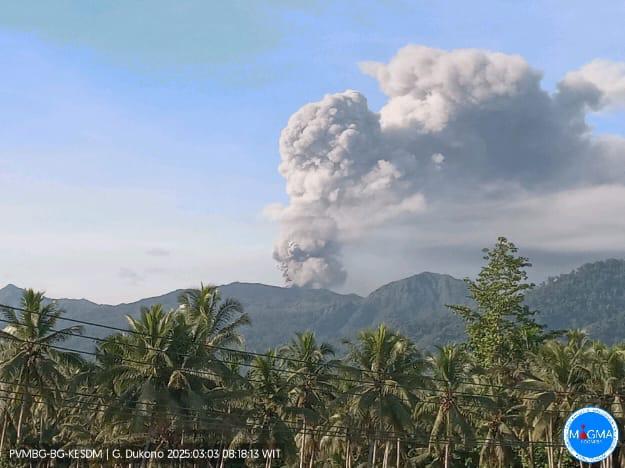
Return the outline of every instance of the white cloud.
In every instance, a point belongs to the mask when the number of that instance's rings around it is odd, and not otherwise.
[[[592,86],[599,92],[601,105],[613,107],[621,107],[625,106],[625,63],[616,62],[600,59],[596,59],[577,70],[568,73],[565,77],[562,83],[565,87],[576,89]]]

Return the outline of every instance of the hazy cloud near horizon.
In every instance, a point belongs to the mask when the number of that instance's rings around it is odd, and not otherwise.
[[[266,212],[282,225],[273,254],[289,284],[317,287],[337,287],[344,283],[348,274],[343,256],[350,246],[379,238],[380,254],[384,251],[383,242],[412,243],[425,250],[451,246],[481,246],[504,233],[528,249],[565,254],[611,250],[625,251],[625,140],[621,135],[596,134],[586,121],[590,113],[611,111],[625,106],[625,64],[598,59],[566,74],[552,93],[541,87],[541,73],[519,56],[474,49],[442,50],[412,45],[400,49],[388,63],[362,62],[361,70],[377,80],[388,100],[378,112],[371,111],[363,94],[353,90],[327,95],[319,101],[307,104],[293,114],[280,137],[280,172],[285,179],[289,204],[268,206]]]

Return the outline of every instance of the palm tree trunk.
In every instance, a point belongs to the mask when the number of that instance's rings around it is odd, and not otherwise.
[[[314,464],[315,454],[316,449],[316,445],[314,440],[314,436],[311,436],[312,445],[311,450],[309,465],[309,468],[313,468]]]
[[[219,463],[220,468],[224,468],[225,457],[224,456],[224,451],[226,448],[225,437],[223,437],[224,440],[222,441],[220,445],[221,449],[220,460],[220,465]]]
[[[547,468],[552,468],[552,466],[550,454],[550,449],[548,445],[546,445],[545,448],[545,453],[547,460]],[[546,442],[549,443],[549,438],[547,435],[546,440]]]
[[[478,466],[481,467],[487,466],[485,462],[487,457],[488,452],[490,448],[492,441],[492,431],[490,428],[483,443],[480,451],[479,458]]]
[[[300,448],[300,468],[303,468],[304,464],[304,457],[305,451],[304,453],[306,442],[306,420],[304,417],[303,421],[302,440]]]
[[[385,448],[383,462],[383,468],[388,468],[388,464],[390,449],[390,442],[388,439],[385,444]]]
[[[453,435],[453,430],[451,422],[451,416],[449,411],[447,411],[446,416],[446,431],[447,441],[445,447],[445,454],[444,467],[449,468],[450,458],[450,451],[451,439]]]
[[[548,439],[549,445],[547,449],[547,453],[548,461],[549,468],[555,468],[554,451],[552,444],[553,438],[553,421],[552,417],[549,418],[548,433]]]
[[[397,451],[396,456],[396,468],[399,468],[400,466],[400,454],[401,456],[400,447],[400,439],[398,436],[397,440],[396,451]]]
[[[6,431],[8,423],[8,413],[5,408],[4,414],[4,418],[2,431],[0,439],[0,454],[1,454],[3,450]]]
[[[349,438],[348,437],[346,444],[346,453],[345,458],[346,464],[346,468],[351,468],[351,462],[350,458],[351,452],[351,442]]]
[[[24,395],[27,392],[23,391],[22,396],[20,408],[20,412],[18,420],[18,424],[16,428],[16,446],[19,446],[21,439],[21,429],[24,407]],[[24,376],[25,369],[22,366],[18,380],[20,387],[23,387],[25,381]]]
[[[44,418],[43,409],[42,407],[40,418],[40,428],[39,441],[41,447],[43,444],[43,432]]]
[[[534,468],[534,455],[531,430],[529,428],[527,431],[527,435],[528,445],[527,450],[528,464],[528,468]]]
[[[17,445],[18,447],[21,442],[21,433],[23,418],[23,416],[25,408],[25,403],[23,398],[20,405],[20,414],[19,412],[18,422],[16,430],[16,447]]]
[[[377,439],[374,439],[372,443],[373,444],[372,448],[371,457],[371,467],[375,467],[376,459]]]

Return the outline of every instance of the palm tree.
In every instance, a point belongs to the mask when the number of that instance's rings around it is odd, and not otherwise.
[[[567,343],[551,340],[539,348],[532,361],[531,376],[524,382],[531,390],[527,392],[530,398],[525,401],[528,406],[528,415],[534,429],[531,435],[533,440],[539,440],[543,436],[548,443],[547,454],[549,468],[554,468],[561,465],[563,456],[563,447],[556,453],[554,446],[558,439],[557,428],[563,425],[561,415],[572,413],[576,408],[579,401],[592,377],[591,368],[591,343],[583,332],[574,331],[566,333]]]
[[[0,338],[4,343],[0,355],[0,374],[4,382],[12,382],[7,386],[12,389],[17,398],[19,410],[15,425],[16,445],[20,444],[23,438],[23,425],[26,419],[32,420],[33,404],[42,404],[41,398],[51,399],[54,395],[50,388],[59,389],[69,377],[62,370],[81,366],[82,362],[78,354],[64,352],[55,348],[70,337],[82,334],[81,326],[72,326],[59,329],[55,328],[64,311],[58,308],[54,302],[46,302],[43,292],[36,292],[30,288],[23,292],[19,310],[13,308],[3,307],[2,312],[9,325],[0,332]],[[40,407],[41,415],[39,433],[43,433],[43,422],[44,408]],[[36,401],[31,389],[36,390],[40,399]],[[4,428],[6,429],[8,413],[5,413]]]
[[[159,444],[170,444],[183,439],[185,431],[193,431],[200,423],[197,415],[210,410],[209,394],[231,377],[226,365],[210,359],[211,351],[202,346],[197,346],[193,331],[182,314],[174,311],[165,312],[160,304],[143,309],[139,319],[128,317],[130,332],[113,335],[98,349],[98,361],[102,369],[99,378],[101,392],[112,392],[117,398],[108,408],[104,418],[111,427],[102,435],[124,438],[133,433],[145,434],[145,442],[155,441]]]
[[[239,350],[245,342],[239,328],[251,324],[249,316],[244,312],[242,304],[235,299],[229,298],[222,300],[219,289],[214,286],[201,284],[199,289],[190,289],[180,294],[178,299],[179,305],[178,311],[191,329],[193,348],[192,354],[199,357],[203,362],[204,367],[224,378],[222,387],[218,389],[219,395],[213,391],[213,396],[225,402],[226,413],[230,413],[232,409],[236,408],[242,394],[242,381],[240,371],[240,365],[249,360],[249,355]],[[220,435],[220,443],[225,444],[222,440],[223,435]]]
[[[184,441],[186,435],[195,434],[203,425],[209,432],[213,430],[198,415],[209,411],[226,398],[229,386],[234,386],[236,381],[241,379],[237,367],[230,364],[241,358],[240,354],[227,352],[223,347],[242,344],[242,338],[238,329],[250,321],[236,300],[229,299],[222,301],[217,287],[203,287],[186,291],[179,298],[180,308],[167,312],[158,304],[142,309],[139,320],[128,316],[129,332],[112,335],[98,350],[100,392],[112,392],[118,399],[103,416],[108,423],[100,435],[106,439],[128,438],[132,434],[144,434],[144,440],[158,440],[160,444],[172,444],[175,440]]]
[[[329,406],[330,416],[327,422],[327,428],[320,442],[320,446],[328,450],[330,455],[331,460],[335,465],[344,464],[345,468],[351,468],[358,465],[358,461],[363,450],[362,443],[363,439],[360,428],[364,428],[362,415],[359,412],[351,410],[346,403],[354,392],[355,383],[348,381],[339,381],[335,391],[334,400]],[[343,429],[343,433],[341,437],[337,436],[336,427]]]
[[[594,341],[592,344],[592,371],[591,369],[592,380],[589,386],[593,394],[597,394],[597,399],[603,407],[613,415],[622,426],[625,421],[625,348],[623,344],[611,347],[605,345]],[[620,450],[618,454],[618,466],[625,466],[625,451]],[[610,457],[607,466],[612,466]]]
[[[512,461],[514,457],[513,445],[518,444],[518,436],[519,428],[524,429],[523,422],[523,406],[518,403],[516,395],[510,390],[497,385],[498,378],[488,374],[475,374],[474,379],[478,384],[479,396],[470,397],[477,404],[473,409],[480,412],[474,416],[481,436],[485,437],[481,444],[479,463],[480,467],[497,467],[501,468],[513,465]]]
[[[424,368],[424,362],[413,343],[405,337],[391,330],[383,324],[374,330],[365,330],[359,333],[356,343],[346,342],[349,347],[348,362],[354,366],[346,366],[347,375],[358,381],[352,389],[352,393],[346,397],[346,403],[351,413],[360,415],[362,422],[361,428],[368,428],[372,433],[369,455],[371,467],[377,464],[377,444],[386,430],[396,435],[396,461],[399,466],[401,454],[400,442],[401,434],[412,429],[411,411],[417,400],[414,389],[422,383],[422,372]],[[384,445],[383,467],[387,468],[391,447],[391,441],[387,439]]]
[[[294,453],[294,430],[288,423],[290,412],[289,386],[284,373],[285,368],[284,360],[279,358],[277,350],[273,349],[261,356],[258,356],[252,360],[249,375],[248,409],[244,413],[246,417],[246,424],[233,438],[231,445],[236,447],[247,443],[266,448],[280,448],[287,457]],[[266,466],[271,466],[272,462],[268,457],[266,461]]]
[[[288,346],[281,349],[281,354],[286,358],[286,365],[288,372],[287,382],[290,386],[290,393],[295,408],[302,420],[302,430],[300,436],[300,468],[304,466],[307,451],[310,452],[308,465],[313,466],[315,455],[315,440],[314,435],[307,439],[307,429],[311,429],[311,424],[318,424],[322,411],[327,405],[328,400],[332,398],[334,389],[330,379],[332,370],[338,362],[327,359],[335,354],[332,347],[326,343],[318,344],[313,332],[298,333]]]
[[[462,393],[467,391],[467,385],[466,381],[470,368],[469,356],[462,348],[452,345],[438,347],[435,354],[428,356],[427,361],[431,374],[430,388],[423,399],[415,408],[415,416],[417,420],[430,416],[434,421],[430,430],[429,451],[437,450],[442,457],[444,467],[449,468],[453,456],[454,447],[453,440],[459,436],[466,442],[472,438],[474,430],[470,422],[470,413],[461,405]],[[444,440],[441,445],[438,440]],[[442,455],[439,449],[442,445]],[[465,401],[469,399],[464,397]]]
[[[250,324],[249,316],[244,312],[241,303],[235,299],[230,298],[222,300],[219,289],[213,285],[206,286],[202,284],[199,289],[191,289],[184,292],[179,296],[179,307],[192,327],[196,340],[206,346],[217,350],[222,347],[239,346],[243,344],[243,338],[239,331],[240,327]]]

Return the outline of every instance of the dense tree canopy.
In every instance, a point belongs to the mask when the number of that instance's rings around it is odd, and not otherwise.
[[[79,354],[62,345],[66,338],[82,334],[77,323],[64,328],[62,311],[32,290],[26,291],[20,308],[3,308],[5,328],[0,334],[0,451],[7,462],[7,447],[133,447],[146,450],[192,448],[215,449],[217,456],[188,462],[204,466],[381,467],[578,467],[561,444],[563,422],[574,409],[591,404],[604,407],[623,424],[625,391],[625,345],[608,346],[588,339],[581,331],[570,331],[557,336],[547,334],[534,320],[534,313],[524,303],[524,294],[533,286],[526,281],[527,259],[517,256],[516,246],[501,237],[494,248],[486,251],[486,266],[468,286],[476,307],[451,306],[466,321],[468,342],[444,345],[427,354],[402,334],[385,325],[361,331],[356,338],[346,343],[342,355],[307,330],[297,334],[286,345],[260,353],[246,352],[238,328],[250,321],[237,300],[221,298],[217,288],[203,286],[180,295],[180,307],[169,311],[158,305],[144,309],[138,319],[129,319],[127,330],[98,341],[93,354]],[[258,457],[226,458],[223,454],[233,450],[274,450]],[[607,466],[625,466],[625,450],[618,448]]]

